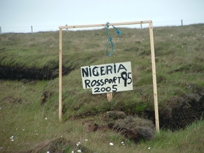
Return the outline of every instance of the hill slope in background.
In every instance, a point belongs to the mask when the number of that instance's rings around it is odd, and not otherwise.
[[[155,143],[151,141],[147,144],[156,145],[160,143],[162,136],[155,138],[154,129],[154,109],[152,85],[151,62],[149,35],[149,29],[132,29],[120,28],[122,35],[117,36],[113,28],[109,30],[115,44],[115,49],[112,57],[107,57],[105,53],[107,37],[105,29],[89,31],[63,31],[63,125],[57,123],[58,113],[58,52],[59,36],[58,32],[45,32],[29,34],[19,34],[13,33],[0,35],[0,68],[1,90],[0,99],[1,115],[0,126],[3,132],[1,136],[2,147],[7,150],[20,149],[33,151],[47,149],[56,149],[54,144],[64,147],[69,144],[72,150],[77,148],[69,141],[62,139],[57,139],[58,143],[52,138],[58,138],[62,136],[71,141],[81,141],[88,138],[99,141],[125,141],[132,147],[132,141],[137,143],[142,140],[154,139]],[[204,82],[203,78],[204,74],[204,24],[177,27],[162,27],[154,28],[154,36],[157,76],[159,105],[160,123],[161,129],[166,129],[177,130],[182,129],[196,121],[203,120],[204,102]],[[107,102],[106,94],[96,95],[92,95],[90,90],[84,90],[82,87],[80,67],[85,66],[121,62],[131,61],[134,91],[113,93],[113,101]],[[93,146],[88,146],[92,150],[97,150],[97,144],[93,142]],[[162,144],[163,148],[161,147],[154,152],[161,152],[166,146]],[[124,151],[126,149],[119,147],[114,152]],[[201,121],[197,128],[202,130],[203,125]],[[166,141],[169,136],[167,131],[164,137]],[[44,148],[38,145],[43,140]],[[53,144],[54,148],[49,148],[47,144]],[[140,149],[133,147],[129,152]],[[197,147],[203,147],[203,140]],[[189,130],[189,135],[196,127],[194,124],[192,131]],[[12,140],[11,136],[15,136],[15,141]],[[101,151],[106,152],[105,146]],[[81,147],[85,150],[91,151],[87,148]],[[129,125],[124,128],[124,124]],[[179,152],[179,146],[176,151]],[[188,152],[192,152],[191,148]]]

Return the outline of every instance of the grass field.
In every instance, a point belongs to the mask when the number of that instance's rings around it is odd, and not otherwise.
[[[100,117],[108,111],[116,110],[125,112],[127,115],[145,117],[144,112],[148,111],[154,112],[151,66],[151,62],[149,38],[149,33],[148,29],[136,29],[118,28],[122,31],[122,36],[117,36],[114,29],[109,29],[115,45],[115,49],[112,57],[107,57],[105,53],[107,37],[105,29],[89,31],[63,31],[63,67],[69,70],[63,77],[63,122],[58,122],[58,77],[51,79],[14,79],[10,80],[5,78],[0,80],[0,152],[28,152],[33,149],[33,152],[56,152],[57,148],[66,152],[76,152],[80,150],[79,146],[75,145],[79,142],[91,152],[104,153],[134,153],[132,152],[144,153],[148,152],[155,153],[201,153],[204,149],[204,124],[202,117],[192,124],[183,129],[172,131],[161,126],[160,134],[156,134],[156,138],[148,141],[142,141],[136,144],[119,133],[109,130],[98,130],[94,132],[90,132],[84,123],[88,121],[99,123],[103,122]],[[203,95],[204,79],[204,24],[199,24],[179,27],[160,27],[154,28],[154,37],[157,75],[159,106],[159,112],[165,112],[170,106],[180,105],[174,98],[193,97]],[[27,74],[27,68],[37,69],[51,73],[58,73],[58,52],[59,36],[58,32],[41,32],[30,34],[21,34],[13,33],[0,35],[0,66],[14,67],[21,70]],[[133,84],[134,90],[125,92],[114,93],[112,102],[108,102],[105,94],[97,95],[92,95],[90,90],[84,90],[82,87],[80,67],[85,66],[110,63],[131,61],[132,66]],[[52,150],[46,150],[45,145],[58,138],[64,138],[74,143],[74,145],[68,145],[68,143],[54,143],[46,147]],[[4,70],[0,68],[2,76]]]

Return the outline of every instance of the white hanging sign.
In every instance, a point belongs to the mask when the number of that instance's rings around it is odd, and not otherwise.
[[[92,88],[92,93],[95,94],[108,93],[113,92],[117,92],[124,91],[133,90],[133,83],[131,67],[131,62],[125,62],[121,63],[116,63],[97,65],[91,66],[87,66],[81,67],[81,72],[83,88],[86,89]]]

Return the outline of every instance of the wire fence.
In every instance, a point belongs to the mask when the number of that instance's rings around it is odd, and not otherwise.
[[[33,33],[37,32],[54,31],[58,31],[59,29],[58,27],[63,25],[52,25],[42,26],[37,25],[33,26],[34,25],[28,26],[1,26],[0,24],[0,34],[7,33]],[[196,20],[186,20],[180,19],[182,20],[166,21],[153,21],[153,23],[154,27],[169,26],[183,26],[193,24],[199,24],[204,23],[204,19]],[[135,25],[133,26],[135,27],[131,26],[128,27],[138,28],[144,28],[148,27],[148,25],[144,25],[142,24],[140,25]],[[64,25],[68,25],[69,24],[64,24]],[[79,30],[81,29],[76,29]]]

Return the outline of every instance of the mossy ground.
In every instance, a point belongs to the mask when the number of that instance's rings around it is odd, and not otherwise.
[[[136,115],[148,117],[144,112],[149,112],[154,121],[154,116],[151,115],[154,109],[152,83],[149,35],[148,29],[131,29],[121,28],[122,36],[117,36],[114,31],[110,30],[112,38],[115,43],[115,51],[111,57],[107,57],[105,53],[105,49],[107,38],[105,29],[90,31],[75,31],[63,32],[63,66],[70,70],[63,77],[63,123],[58,123],[58,78],[40,80],[18,79],[9,80],[5,78],[1,80],[0,92],[0,130],[0,143],[1,151],[13,151],[15,152],[32,149],[30,148],[48,139],[48,141],[62,137],[72,142],[76,143],[79,141],[92,150],[99,152],[145,152],[149,151],[158,153],[163,152],[202,152],[204,145],[201,133],[203,133],[204,126],[202,121],[195,123],[184,130],[180,130],[175,132],[163,130],[161,125],[161,133],[153,140],[136,144],[118,133],[111,131],[105,131],[87,132],[82,122],[88,119],[99,121],[99,116],[105,112],[114,110],[123,111],[128,115]],[[178,102],[180,98],[189,97],[193,95],[200,95],[204,85],[203,77],[204,75],[203,67],[204,57],[204,24],[179,27],[162,27],[154,28],[154,34],[157,76],[159,105],[159,111],[165,110],[167,106],[173,106]],[[58,72],[58,42],[59,36],[58,32],[40,32],[42,33],[24,34],[4,34],[0,35],[0,66],[4,66],[25,68],[34,68],[51,70],[54,68]],[[89,65],[110,63],[131,61],[133,78],[133,91],[114,93],[112,102],[107,102],[106,94],[100,95],[92,95],[90,90],[86,90],[82,89],[80,67]],[[45,100],[46,101],[42,106],[43,93],[49,93]],[[112,146],[108,145],[111,142],[115,144]],[[14,142],[10,139],[14,135]],[[123,141],[125,145],[120,144]],[[88,142],[83,140],[88,139]]]

